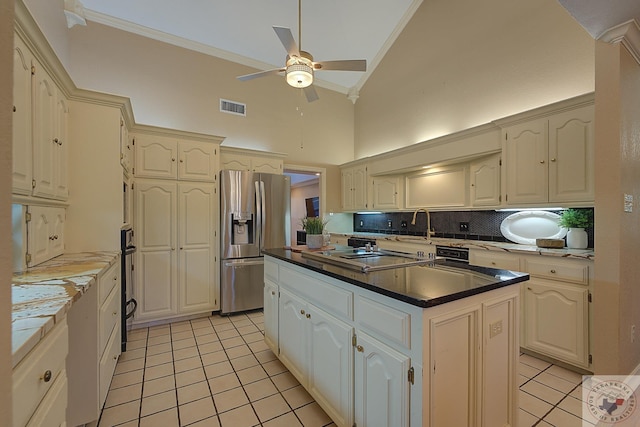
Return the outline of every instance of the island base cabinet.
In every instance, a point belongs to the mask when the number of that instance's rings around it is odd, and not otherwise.
[[[410,426],[409,415],[410,382],[406,378],[412,362],[409,357],[394,350],[364,333],[360,332],[358,336],[355,357],[355,426],[384,427],[390,426],[401,427]]]
[[[288,337],[280,343],[280,359],[293,375],[304,385],[306,385],[307,363],[306,365],[307,351],[307,338],[305,318],[307,307],[306,302],[284,289],[281,289],[279,303],[279,336]]]
[[[264,328],[265,342],[275,355],[279,354],[278,323],[279,308],[278,305],[279,300],[278,293],[278,286],[266,278],[264,284],[264,307],[263,311],[264,315]]]
[[[523,286],[524,315],[523,324],[523,347],[584,368],[589,368],[588,353],[588,287],[567,285],[555,282],[546,284],[542,281],[532,280]]]

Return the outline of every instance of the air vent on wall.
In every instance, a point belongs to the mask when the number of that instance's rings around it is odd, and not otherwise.
[[[220,111],[223,112],[237,115],[246,116],[246,104],[244,104],[233,101],[222,99],[220,99]]]

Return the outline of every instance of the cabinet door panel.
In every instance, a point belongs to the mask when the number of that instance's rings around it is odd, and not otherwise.
[[[278,304],[278,286],[274,283],[266,279],[265,278],[264,287],[264,324],[265,342],[273,352],[277,355],[279,354],[278,315],[279,315]],[[267,267],[266,262],[264,267]]]
[[[50,208],[48,216],[49,216],[51,226],[50,230],[52,239],[51,242],[51,256],[54,257],[64,253],[64,233],[65,219],[66,217],[64,208]]]
[[[283,168],[283,164],[282,160],[277,159],[273,159],[254,157],[256,158],[252,158],[252,169],[254,172],[258,172],[276,174],[282,174]]]
[[[137,177],[160,178],[176,178],[177,174],[177,142],[169,139],[155,139],[145,136],[140,136],[136,138],[135,172]]]
[[[175,184],[154,183],[143,183],[141,182],[136,184],[135,190],[136,196],[136,209],[137,215],[136,222],[139,226],[141,232],[137,235],[138,245],[144,249],[159,249],[166,250],[175,247],[175,239],[176,231],[175,227],[176,207],[176,188]]]
[[[379,177],[372,180],[373,192],[373,197],[372,208],[377,209],[396,209],[400,208],[400,196],[399,196],[401,181],[399,177]]]
[[[21,40],[15,35],[15,43],[13,67],[13,76],[14,80],[13,93],[14,110],[13,115],[13,142],[12,159],[13,193],[30,194],[32,189],[32,114],[31,109],[32,105],[31,96],[32,92],[31,55]]]
[[[471,192],[470,190],[471,204],[474,206],[495,206],[499,205],[501,200],[500,171],[500,155],[494,155],[494,156],[471,163],[470,168]]]
[[[461,206],[465,206],[467,201],[467,169],[464,167],[449,167],[445,168],[435,168],[423,173],[412,175],[406,177],[406,208]]]
[[[34,156],[34,168],[33,173],[36,184],[33,195],[37,196],[46,197],[52,197],[55,195],[54,172],[54,149],[56,145],[53,141],[56,87],[51,80],[42,67],[37,66],[36,71],[35,97],[34,136],[33,154]]]
[[[179,141],[179,155],[178,178],[186,180],[206,181],[213,182],[215,178],[215,174],[217,169],[215,159],[215,148],[213,144],[193,142]]]
[[[507,131],[507,137],[505,145],[507,169],[506,176],[506,184],[507,204],[547,202],[548,198],[548,171],[547,164],[548,152],[547,119],[510,127]]]
[[[545,283],[532,280],[524,284],[524,318],[523,323],[525,347],[580,366],[588,367],[588,289],[553,283]]]
[[[431,385],[430,396],[430,425],[437,426],[468,426],[477,425],[477,408],[476,404],[477,392],[477,356],[478,338],[476,333],[478,321],[476,310],[457,314],[446,315],[432,320],[430,325],[431,333],[430,343],[431,349],[430,380]]]
[[[400,427],[409,426],[409,402],[410,384],[407,380],[407,374],[411,362],[409,358],[361,332],[357,336],[357,341],[362,350],[355,353],[355,398],[356,425],[371,427],[385,427],[389,426]]]
[[[280,289],[279,312],[279,336],[286,336],[287,340],[282,340],[280,344],[280,356],[281,360],[293,375],[306,387],[307,383],[307,372],[308,368],[307,363],[308,345],[306,329],[306,322],[307,320],[305,316],[307,308],[306,303],[285,289]]]
[[[353,170],[344,170],[341,175],[341,190],[342,210],[350,210],[354,209],[353,194]]]
[[[590,201],[594,199],[594,107],[590,106],[578,111],[572,111],[552,117],[549,122],[549,202],[582,201]]]
[[[51,258],[51,228],[49,215],[49,208],[37,206],[29,206],[29,211],[31,215],[31,220],[28,224],[28,246],[31,260],[27,266],[35,266]]]
[[[68,197],[68,154],[69,150],[68,129],[68,117],[69,113],[68,102],[61,92],[57,90],[55,115],[54,148],[54,152],[55,194],[56,198],[65,199]]]
[[[345,323],[336,319],[313,306],[309,306],[309,317],[307,321],[310,325],[310,341],[308,367],[309,392],[323,407],[337,425],[352,425],[353,411],[352,406],[353,350],[351,339],[353,335],[353,328]]]
[[[162,251],[147,251],[138,253],[138,261],[136,270],[140,272],[135,283],[137,288],[136,295],[139,296],[139,303],[140,311],[138,319],[143,321],[143,317],[169,315],[174,313],[174,296],[173,298],[175,279],[176,274],[175,267],[175,251],[167,250]]]

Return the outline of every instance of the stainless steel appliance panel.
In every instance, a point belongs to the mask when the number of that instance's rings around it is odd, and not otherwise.
[[[290,178],[282,175],[255,173],[244,171],[225,170],[220,172],[221,222],[221,314],[260,308],[263,306],[263,271],[261,250],[265,248],[283,247],[290,244]],[[243,261],[245,264],[237,264],[229,261]],[[259,264],[259,267],[249,268]]]
[[[223,261],[221,272],[224,285],[221,297],[221,313],[224,314],[240,311],[256,309],[263,307],[263,285],[264,261],[262,257],[257,258],[231,260]]]

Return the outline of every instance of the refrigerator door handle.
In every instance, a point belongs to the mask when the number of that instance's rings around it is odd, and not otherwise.
[[[261,252],[264,248],[264,241],[266,233],[266,225],[267,221],[273,221],[269,218],[266,218],[266,201],[265,186],[264,181],[261,180],[260,183],[261,205],[261,209],[262,221],[260,222],[261,226],[261,231],[260,248]]]
[[[260,260],[246,261],[248,260],[234,261],[228,261],[223,263],[224,268],[225,267],[238,267],[249,266],[265,264],[263,258],[258,259]]]
[[[255,181],[254,184],[255,185],[256,211],[257,223],[255,227],[256,230],[258,247],[260,252],[262,251],[263,229],[262,224],[264,220],[263,216],[262,205],[262,194],[260,188],[259,181]]]

